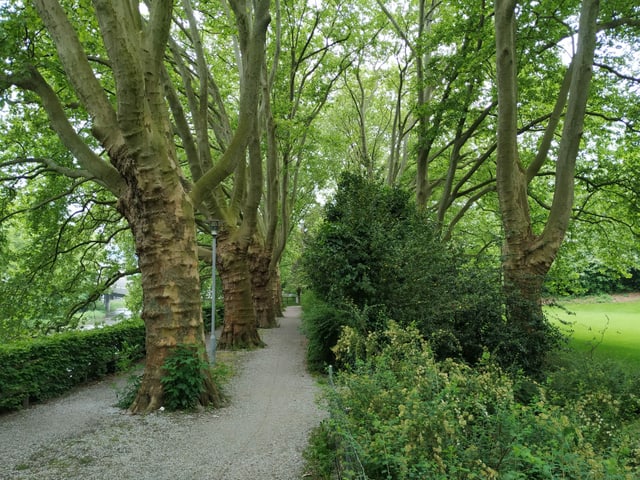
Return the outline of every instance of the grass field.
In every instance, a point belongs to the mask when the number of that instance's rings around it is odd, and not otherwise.
[[[589,353],[592,352],[594,356],[613,358],[640,365],[640,296],[633,299],[625,298],[620,301],[595,299],[589,300],[561,302],[562,307],[546,307],[546,313],[552,321],[562,323],[563,329],[568,328],[573,331],[571,345],[577,350]]]

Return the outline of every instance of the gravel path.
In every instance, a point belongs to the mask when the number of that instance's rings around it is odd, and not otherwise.
[[[316,401],[318,387],[304,368],[305,341],[299,330],[300,307],[289,307],[280,322],[280,328],[260,331],[267,348],[248,352],[233,352],[238,364],[236,374],[226,389],[231,404],[223,409],[190,414],[159,412],[143,416],[128,415],[113,407],[116,397],[116,379],[107,380],[78,390],[60,399],[0,417],[0,479],[68,480],[73,479],[95,480],[132,479],[236,480],[263,479],[286,480],[303,478],[302,451],[306,445],[309,432],[324,416]],[[117,380],[121,385],[126,377]]]

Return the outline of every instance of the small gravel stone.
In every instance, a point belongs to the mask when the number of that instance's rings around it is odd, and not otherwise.
[[[195,480],[300,479],[304,475],[302,454],[311,430],[325,415],[316,402],[319,390],[314,380],[305,370],[305,341],[299,330],[300,307],[289,307],[280,322],[280,328],[260,331],[267,348],[246,352],[236,352],[236,374],[225,389],[231,403],[225,408],[188,414],[163,412],[132,416],[114,407],[117,392],[127,381],[126,375],[81,388],[66,396],[28,409],[0,416],[0,479],[82,480],[162,480]]]

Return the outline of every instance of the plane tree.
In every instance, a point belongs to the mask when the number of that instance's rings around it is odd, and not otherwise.
[[[353,135],[344,152],[358,141],[358,152],[373,152],[376,140],[385,139],[390,150],[388,172],[401,171],[412,175],[418,205],[437,216],[444,238],[477,233],[479,225],[485,232],[475,244],[465,237],[470,253],[492,248],[496,264],[502,262],[506,290],[511,294],[510,316],[524,323],[539,321],[541,290],[545,275],[554,260],[571,219],[587,222],[615,222],[637,239],[637,215],[630,215],[638,191],[632,179],[621,172],[633,170],[635,154],[628,146],[637,142],[637,69],[633,69],[633,47],[637,42],[638,11],[629,1],[609,2],[585,24],[577,25],[576,18],[587,18],[585,2],[557,2],[552,0],[530,4],[519,2],[475,2],[416,2],[405,4],[376,3],[389,20],[386,38],[395,33],[399,47],[395,56],[398,67],[370,60],[347,72],[353,104],[351,117],[357,120],[365,99],[383,111],[385,103],[409,114],[378,116],[386,125],[386,136]],[[397,118],[406,118],[409,157],[405,164],[397,149]],[[395,103],[381,92],[372,95],[373,89],[391,91],[382,79],[395,74]],[[504,59],[505,39],[509,40],[511,74],[506,79]],[[335,108],[336,124],[349,117],[344,102]],[[374,131],[362,122],[350,131]],[[500,20],[505,8],[510,9],[510,24]],[[382,64],[381,74],[369,67]],[[381,171],[380,163],[369,171]],[[525,328],[525,333],[535,330],[535,326]],[[594,82],[589,81],[595,67]]]
[[[554,107],[544,130],[536,139],[535,148],[531,148],[518,134],[519,117],[523,108],[527,108],[519,89],[522,81],[535,82],[536,71],[526,72],[532,67],[522,64],[516,32],[527,31],[526,22],[533,22],[539,12],[536,8],[518,14],[518,2],[497,0],[495,6],[498,115],[496,166],[497,186],[504,235],[503,252],[504,285],[509,297],[508,312],[511,320],[521,324],[524,334],[537,331],[541,316],[540,298],[545,277],[556,257],[573,217],[590,223],[602,215],[603,195],[612,200],[611,207],[635,189],[620,176],[630,158],[627,154],[615,155],[616,145],[638,137],[634,127],[621,131],[619,126],[634,121],[626,105],[617,94],[618,88],[611,78],[605,79],[608,70],[616,64],[627,70],[626,61],[613,55],[608,45],[619,42],[621,32],[628,42],[630,30],[638,27],[638,12],[626,2],[620,2],[612,8],[601,9],[598,0],[585,0],[574,6],[579,19],[578,25],[571,27],[572,39],[577,36],[563,80],[556,85]],[[532,219],[530,199],[537,200],[541,188],[554,193],[539,203],[545,214]],[[611,220],[617,217],[617,223],[627,222],[632,231],[637,231],[637,218],[616,215],[617,208],[610,208]],[[535,49],[544,43],[539,32],[540,37],[533,44]],[[607,100],[599,101],[595,92],[602,94]],[[592,82],[594,68],[599,70]],[[583,184],[576,190],[576,182]]]
[[[196,237],[196,211],[207,201],[214,202],[216,187],[235,170],[256,142],[254,134],[257,103],[256,81],[244,83],[240,95],[240,119],[227,147],[215,164],[202,164],[206,171],[201,178],[184,172],[174,140],[174,127],[165,95],[168,78],[164,62],[172,31],[173,1],[154,2],[141,11],[128,2],[95,1],[75,7],[65,2],[48,2],[36,0],[34,6],[18,4],[4,7],[3,24],[11,35],[3,40],[5,62],[0,78],[0,88],[6,100],[36,102],[47,115],[50,126],[66,149],[74,156],[70,165],[57,164],[55,157],[43,160],[51,172],[92,181],[109,191],[116,200],[116,207],[125,219],[133,235],[144,297],[142,315],[147,331],[147,360],[141,387],[131,409],[136,413],[160,408],[163,400],[162,378],[164,359],[179,345],[191,345],[205,359]],[[255,12],[246,9],[245,2],[234,1],[230,4],[247,36],[242,38],[247,72],[259,77],[264,53],[264,39],[269,20],[269,2],[257,2]],[[203,371],[205,388],[199,401],[204,405],[218,403],[219,394],[208,372]]]
[[[291,231],[302,219],[309,206],[315,202],[315,195],[332,177],[333,168],[326,162],[318,119],[331,101],[338,79],[352,61],[353,52],[362,47],[353,37],[352,27],[354,20],[350,2],[340,2],[330,5],[311,5],[308,1],[294,1],[277,3],[274,13],[275,22],[269,57],[269,69],[265,73],[263,116],[265,152],[265,196],[260,212],[260,220],[252,247],[252,275],[254,302],[260,327],[268,327],[276,325],[275,313],[279,311],[279,265]]]

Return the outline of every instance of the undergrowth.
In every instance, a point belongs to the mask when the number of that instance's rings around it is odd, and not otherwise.
[[[615,369],[610,365],[565,360],[545,381],[535,382],[521,375],[505,374],[487,354],[475,369],[452,360],[436,361],[430,347],[413,327],[403,328],[391,322],[387,330],[354,342],[353,331],[343,335],[335,350],[336,356],[353,355],[355,347],[359,353],[354,366],[337,374],[333,385],[325,389],[330,417],[314,432],[305,455],[309,471],[318,479],[560,479],[640,479],[639,398],[640,374],[627,370]]]

